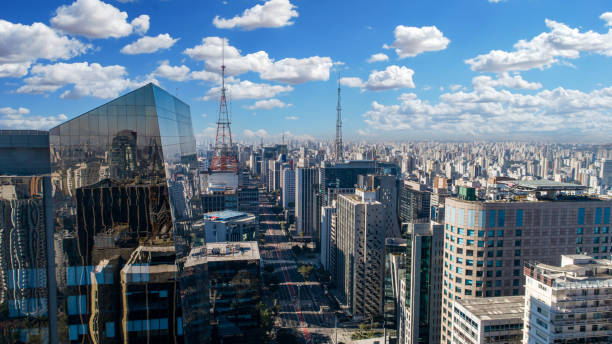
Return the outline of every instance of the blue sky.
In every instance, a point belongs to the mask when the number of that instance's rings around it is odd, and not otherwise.
[[[25,0],[3,4],[0,13],[0,128],[47,128],[86,111],[147,82],[155,82],[191,105],[195,133],[201,142],[213,135],[217,111],[220,47],[225,42],[234,137],[244,140],[279,140],[282,131],[289,137],[331,139],[335,132],[336,87],[340,75],[345,138],[350,140],[421,139],[537,139],[578,142],[609,142],[612,125],[612,7],[608,1],[508,0],[422,1],[190,0],[110,0],[40,1]]]

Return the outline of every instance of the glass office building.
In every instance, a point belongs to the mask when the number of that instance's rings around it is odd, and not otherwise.
[[[51,186],[49,174],[49,138],[47,132],[27,130],[0,130],[0,343],[43,343],[57,341],[52,330],[56,325],[55,281],[53,255],[53,220],[51,208]]]
[[[207,339],[206,329],[201,326],[191,327],[183,319],[192,319],[183,312],[180,285],[183,259],[188,253],[193,220],[201,217],[201,205],[197,171],[196,150],[189,106],[153,84],[149,84],[51,129],[49,135],[51,197],[53,205],[53,233],[57,287],[57,335],[60,343],[144,343],[155,342],[182,343],[186,337]],[[201,304],[205,309],[208,296],[207,290],[201,290]],[[191,328],[197,328],[200,333],[187,335]]]

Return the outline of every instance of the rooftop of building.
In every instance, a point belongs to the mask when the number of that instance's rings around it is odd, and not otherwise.
[[[589,188],[582,185],[570,183],[552,181],[550,180],[542,179],[540,180],[506,180],[499,182],[501,183],[520,190],[531,191],[546,191],[551,190],[555,191],[559,190],[584,190]]]
[[[185,267],[216,261],[229,261],[252,260],[257,260],[261,259],[257,241],[244,241],[242,242],[224,242],[208,243],[202,246],[193,248],[186,260]]]
[[[474,316],[483,321],[507,320],[512,319],[522,319],[524,314],[524,296],[503,296],[501,297],[472,298],[457,300],[456,304],[461,305],[466,310]]]
[[[607,286],[612,287],[612,260],[608,259],[594,259],[593,257],[583,254],[577,254],[573,255],[563,255],[561,258],[561,266],[554,266],[535,262],[527,263],[527,271],[532,271],[536,273],[528,275],[556,288],[585,288],[599,286]]]
[[[249,213],[231,210],[221,210],[223,211],[218,211],[206,213],[202,216],[206,220],[213,221],[226,222],[247,219],[254,218],[254,215]]]

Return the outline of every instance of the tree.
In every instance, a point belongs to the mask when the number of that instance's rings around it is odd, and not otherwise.
[[[259,311],[260,317],[260,321],[261,339],[262,343],[267,343],[270,341],[271,333],[273,326],[273,317],[272,312],[264,303],[260,301],[257,305]]]
[[[308,281],[311,274],[313,270],[313,266],[311,265],[301,265],[298,269],[298,271],[303,277],[305,281]]]

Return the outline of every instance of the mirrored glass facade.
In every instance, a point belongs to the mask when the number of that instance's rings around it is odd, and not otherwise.
[[[201,201],[197,176],[196,151],[189,106],[153,84],[149,84],[73,119],[50,130],[50,179],[53,208],[53,234],[55,273],[57,284],[57,330],[60,343],[182,343],[187,338],[199,338],[198,343],[206,339],[208,326],[190,326],[190,320],[207,324],[204,311],[197,318],[186,313],[207,308],[208,290],[187,291],[181,287],[182,263],[189,252],[192,223],[201,216]],[[190,307],[184,307],[185,293],[189,293]]]
[[[51,208],[51,186],[49,174],[49,137],[47,132],[33,131],[0,130],[0,343],[40,343],[55,342],[54,331],[50,331],[56,325],[55,302],[55,281],[53,255],[53,216]]]

